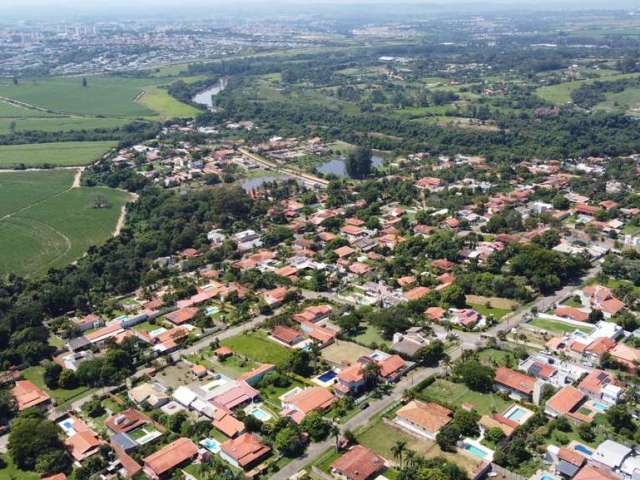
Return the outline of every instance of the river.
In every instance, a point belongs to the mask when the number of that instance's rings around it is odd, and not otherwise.
[[[228,83],[228,79],[224,78],[220,78],[215,84],[204,90],[196,94],[192,99],[193,102],[202,105],[206,106],[209,108],[213,108],[213,97],[220,93],[221,91],[225,89]]]

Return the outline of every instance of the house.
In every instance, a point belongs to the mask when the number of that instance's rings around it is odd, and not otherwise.
[[[275,365],[271,364],[262,364],[248,372],[241,375],[237,380],[241,382],[244,382],[252,386],[256,384],[268,373],[276,369]]]
[[[99,448],[104,442],[97,438],[93,432],[87,428],[88,429],[78,431],[73,435],[69,437],[65,440],[65,443],[75,461],[80,462],[98,452]]]
[[[285,416],[295,412],[299,412],[304,416],[312,412],[323,411],[330,407],[336,400],[333,394],[327,389],[320,387],[309,387],[284,398],[282,402],[283,411]]]
[[[536,379],[520,372],[503,367],[496,369],[495,376],[495,385],[496,390],[506,392],[513,398],[524,401],[531,401]]]
[[[547,448],[547,452],[545,459],[550,461],[550,463],[554,464],[556,473],[564,478],[572,478],[583,466],[586,462],[586,458],[579,453],[571,449],[562,447],[559,448],[553,445],[549,445]]]
[[[579,295],[584,306],[589,306],[594,309],[602,311],[604,317],[609,319],[624,308],[624,303],[615,297],[611,289],[601,285],[589,285],[578,291],[578,295]]]
[[[640,350],[639,350],[621,342],[609,351],[611,358],[626,369],[629,373],[635,373],[640,362]]]
[[[219,408],[214,414],[213,425],[214,427],[228,437],[233,438],[244,432],[245,428],[244,424],[229,413]]]
[[[325,305],[319,305],[311,306],[306,308],[301,312],[293,315],[293,319],[299,322],[307,321],[308,322],[316,323],[328,317],[331,313],[333,309],[330,305],[323,304]]]
[[[556,316],[570,319],[576,321],[586,322],[589,317],[589,313],[574,307],[561,306],[556,308],[554,312]]]
[[[103,343],[109,339],[114,337],[125,331],[120,321],[116,321],[111,324],[87,334],[84,337],[89,343],[98,345]]]
[[[170,398],[164,387],[163,387],[157,383],[143,383],[133,388],[128,391],[128,396],[130,400],[139,405],[146,403],[152,408],[159,408],[169,402]]]
[[[616,404],[621,398],[623,391],[621,387],[617,386],[615,378],[609,373],[598,369],[594,369],[578,384],[578,389],[595,401],[603,401],[609,404]]]
[[[134,430],[144,425],[152,422],[152,420],[143,413],[133,408],[129,408],[119,413],[113,415],[104,420],[104,425],[115,434],[122,433],[126,433]]]
[[[452,420],[452,411],[438,404],[432,402],[426,403],[417,400],[413,400],[398,410],[394,422],[413,433],[426,438],[430,440],[434,440],[439,431]]]
[[[233,351],[228,347],[223,346],[218,348],[212,353],[216,356],[217,360],[223,360],[233,355]]]
[[[92,313],[80,318],[72,318],[71,320],[74,325],[82,332],[92,329],[98,328],[104,326],[104,321],[97,315]]]
[[[612,440],[604,440],[592,454],[590,461],[592,465],[610,471],[614,471],[620,468],[627,457],[629,457],[632,453],[632,449],[626,446]]]
[[[255,465],[271,452],[271,448],[262,443],[260,439],[255,435],[250,433],[245,433],[236,438],[229,440],[221,444],[220,456],[229,463],[237,468],[247,469]]]
[[[404,360],[398,355],[391,355],[377,362],[380,368],[379,376],[383,379],[388,382],[395,382],[401,375],[407,366]]]
[[[17,380],[15,387],[10,391],[16,401],[18,410],[21,411],[34,407],[43,407],[48,405],[51,401],[50,397],[43,391],[31,382],[27,380]]]
[[[587,398],[580,390],[570,385],[564,387],[556,393],[546,402],[545,409],[546,414],[554,418],[561,416],[565,416],[579,423],[591,423],[592,417],[579,412],[580,407],[584,404]]]
[[[412,327],[404,333],[396,332],[393,337],[393,342],[391,348],[394,351],[406,357],[411,358],[416,355],[419,350],[429,344],[429,340],[420,333],[420,327]]]
[[[170,313],[166,315],[167,320],[176,325],[182,325],[192,320],[198,312],[198,308],[194,307],[185,307]]]
[[[467,328],[472,328],[478,325],[483,320],[481,315],[476,311],[472,309],[457,309],[459,310],[454,310],[454,314],[452,318],[452,322],[463,326]]]
[[[144,459],[144,464],[143,469],[145,474],[155,480],[169,477],[171,472],[178,467],[191,462],[198,456],[198,447],[188,438],[183,437],[176,440]]]
[[[301,332],[292,328],[288,327],[284,325],[277,325],[272,329],[271,333],[271,337],[280,342],[286,344],[284,345],[292,346],[297,344],[304,340],[304,337]]]
[[[271,290],[265,292],[261,295],[263,299],[268,306],[272,308],[276,308],[283,304],[288,290],[286,287],[278,287]]]
[[[573,480],[621,480],[617,476],[608,471],[596,467],[591,465],[584,465],[579,471],[573,478]]]
[[[409,301],[413,301],[418,300],[429,294],[432,290],[430,288],[422,286],[418,286],[404,293],[404,297]]]
[[[238,381],[235,385],[221,393],[212,397],[210,401],[215,407],[224,409],[230,411],[235,408],[250,403],[259,397],[260,393],[249,385],[242,381]]]
[[[427,319],[436,322],[440,323],[445,317],[448,311],[440,307],[430,307],[425,310],[424,315]]]
[[[364,388],[365,384],[364,370],[362,364],[356,362],[356,363],[341,370],[338,375],[337,379],[337,383],[334,388],[338,394],[357,394]]]
[[[383,471],[385,468],[384,460],[369,449],[360,445],[356,445],[339,458],[332,463],[331,468],[332,474],[339,478],[347,480],[368,480],[373,478]]]

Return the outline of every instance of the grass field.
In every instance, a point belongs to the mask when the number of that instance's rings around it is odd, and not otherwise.
[[[362,332],[362,333],[354,337],[351,337],[351,340],[362,345],[369,346],[373,344],[377,345],[378,347],[382,345],[388,346],[391,344],[387,340],[383,339],[378,329],[371,325],[366,325],[366,328]]]
[[[39,366],[35,366],[22,371],[22,375],[25,380],[28,380],[46,392],[51,398],[55,400],[57,405],[59,405],[69,400],[79,396],[88,391],[88,388],[83,386],[73,389],[68,390],[62,389],[57,389],[51,390],[47,388],[43,380],[44,368]]]
[[[512,352],[508,351],[493,349],[486,349],[479,353],[480,360],[485,364],[490,365],[494,364],[501,367],[508,366],[512,366],[517,365],[517,360],[515,356]]]
[[[142,104],[157,113],[164,119],[179,117],[193,117],[199,113],[199,110],[189,105],[183,103],[177,100],[168,93],[166,89],[156,86],[151,86],[144,89],[144,94],[138,99],[138,103]]]
[[[511,403],[504,400],[497,395],[475,392],[467,388],[464,384],[459,384],[439,379],[420,393],[426,400],[441,401],[454,405],[461,405],[465,403],[471,404],[480,414],[489,414],[493,412],[503,412]]]
[[[101,244],[111,236],[121,212],[121,208],[129,198],[127,193],[107,188],[71,188],[74,171],[53,171],[45,172],[0,173],[0,252],[15,252],[14,255],[0,255],[0,273],[15,273],[28,276],[42,274],[52,267],[62,267],[78,259],[90,246]],[[98,196],[107,201],[108,208],[94,208]]]
[[[96,160],[116,145],[115,142],[108,141],[104,142],[66,142],[20,145],[6,145],[0,146],[0,168],[11,168],[19,164],[23,164],[27,167],[37,167],[46,164],[58,166],[76,166],[89,164]]]
[[[389,461],[396,462],[392,453],[392,447],[399,441],[405,441],[407,449],[411,450],[426,458],[443,457],[455,463],[470,473],[476,468],[480,461],[462,454],[443,452],[436,443],[425,439],[419,439],[394,426],[379,421],[357,434],[358,442],[362,445],[369,448]]]
[[[5,480],[40,480],[40,475],[34,472],[20,470],[13,462],[9,454],[4,455],[0,456],[4,462],[6,464],[4,468],[0,468],[0,479]]]
[[[93,76],[87,78],[87,87],[83,87],[81,77],[58,77],[42,79],[25,80],[16,85],[7,83],[0,86],[0,95],[9,98],[37,107],[54,112],[86,115],[93,116],[101,115],[106,116],[124,116],[129,117],[153,115],[153,111],[142,105],[133,101],[143,88],[154,82],[154,80],[142,78],[132,78],[109,76]]]
[[[221,342],[222,345],[231,348],[234,352],[257,362],[263,363],[280,364],[287,361],[290,355],[290,351],[287,348],[283,347],[272,341],[267,339],[265,334],[261,333],[248,333],[226,339]]]
[[[12,130],[12,124],[16,132],[28,130],[34,130],[50,132],[99,129],[111,129],[120,127],[130,122],[128,118],[107,117],[103,118],[97,117],[57,116],[41,117],[39,113],[35,113],[33,117],[7,118],[0,116],[0,134],[9,134]]]
[[[531,321],[530,325],[539,328],[552,332],[557,333],[569,333],[574,332],[576,329],[585,333],[591,333],[594,327],[590,326],[578,326],[563,322],[559,321],[552,320],[540,318],[536,318]]]
[[[637,76],[637,74],[620,74],[618,75],[605,75],[596,79],[572,81],[573,82],[566,82],[555,85],[541,87],[536,90],[537,95],[547,101],[556,105],[563,105],[572,101],[571,97],[571,93],[582,85],[592,83],[597,80],[605,81],[609,81],[627,78],[632,78]]]
[[[368,355],[373,351],[370,349],[351,342],[337,340],[335,342],[322,350],[321,355],[327,361],[336,365],[348,365],[354,363],[359,357]]]

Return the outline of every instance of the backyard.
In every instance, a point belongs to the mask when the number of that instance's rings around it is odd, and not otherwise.
[[[281,364],[287,361],[290,356],[290,351],[286,348],[275,343],[267,339],[265,333],[261,332],[251,332],[244,334],[229,338],[222,341],[220,345],[228,347],[235,353],[259,363]]]
[[[446,380],[438,379],[431,385],[421,392],[419,396],[428,401],[443,401],[451,405],[456,405],[469,404],[482,415],[497,412],[503,412],[511,403],[492,393],[489,394],[472,391],[463,384],[455,383]]]
[[[556,333],[570,333],[578,330],[587,334],[593,331],[594,327],[587,324],[584,326],[579,326],[567,323],[561,321],[545,319],[541,318],[534,318],[529,324],[534,327]]]

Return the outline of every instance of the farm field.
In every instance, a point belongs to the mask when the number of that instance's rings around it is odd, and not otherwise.
[[[101,118],[97,117],[67,116],[40,116],[41,113],[34,110],[28,110],[35,113],[33,117],[4,117],[0,115],[0,135],[29,130],[34,130],[50,132],[62,132],[78,130],[107,129],[111,129],[120,127],[130,122],[128,118],[108,117]]]
[[[8,187],[0,189],[0,211],[3,215],[0,219],[0,251],[17,253],[0,257],[0,273],[15,273],[28,276],[43,274],[51,267],[62,267],[78,259],[90,246],[101,244],[112,235],[123,206],[130,196],[124,192],[107,188],[71,188],[75,171],[53,171],[47,172],[0,173],[0,184]],[[107,208],[95,208],[98,198]]]
[[[138,99],[138,103],[142,104],[160,115],[163,119],[167,119],[177,117],[192,117],[198,114],[198,110],[190,105],[185,104],[177,100],[168,93],[166,89],[158,86],[151,86],[144,89],[142,96]]]
[[[90,164],[116,145],[112,140],[103,142],[66,142],[19,145],[6,145],[0,146],[0,168],[11,168],[21,164],[27,167],[40,167],[46,164],[58,166],[77,166]]]

